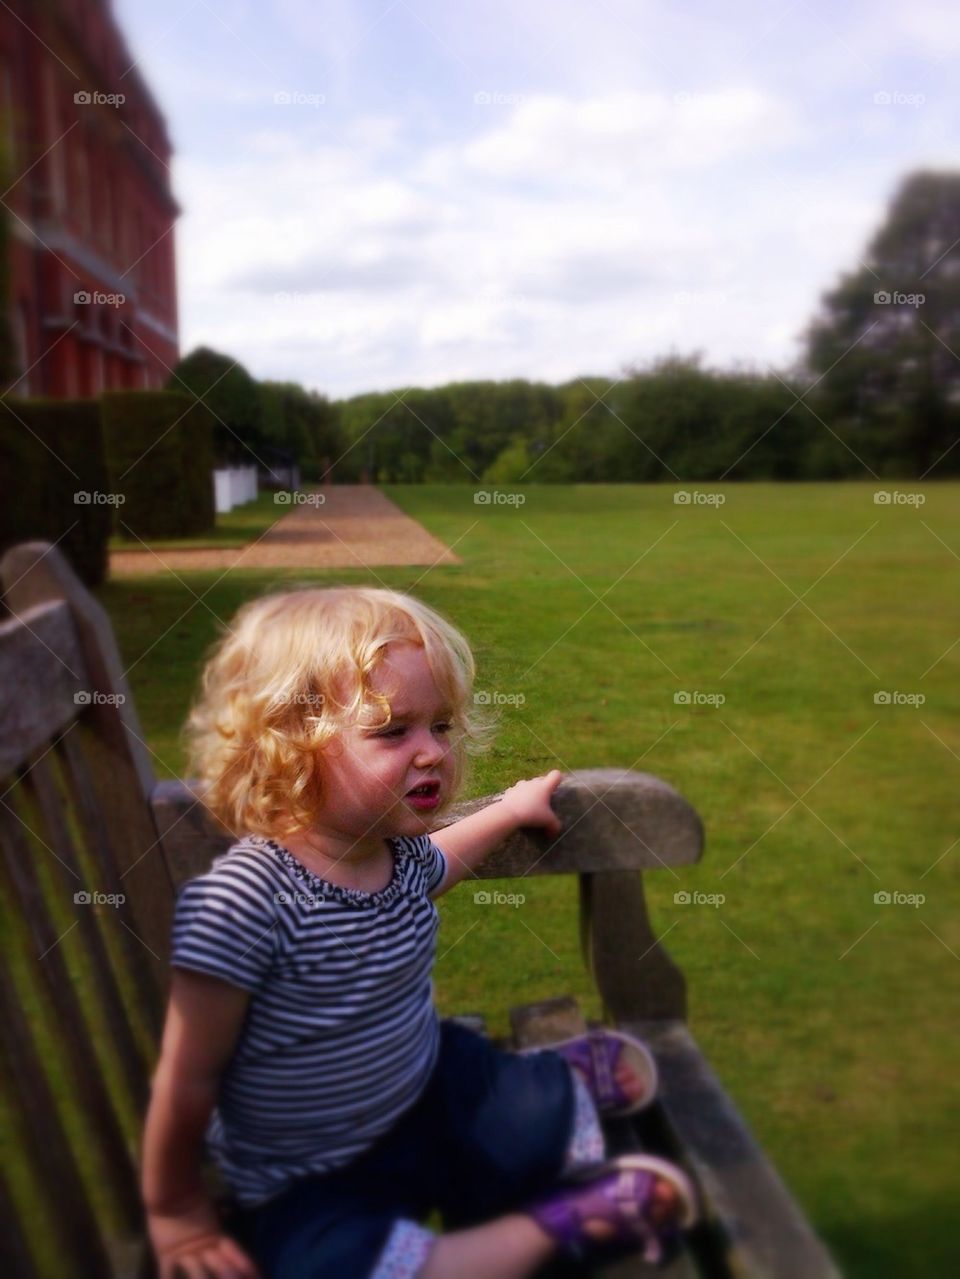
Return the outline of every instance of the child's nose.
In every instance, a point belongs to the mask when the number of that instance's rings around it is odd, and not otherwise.
[[[425,767],[442,759],[445,751],[445,743],[440,740],[431,732],[427,732],[420,735],[418,740],[415,761],[420,767]]]

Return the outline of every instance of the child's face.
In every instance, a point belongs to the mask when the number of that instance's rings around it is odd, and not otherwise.
[[[318,832],[349,838],[357,853],[382,852],[384,836],[421,834],[430,829],[430,815],[448,797],[454,773],[451,745],[450,707],[446,705],[435,683],[423,649],[411,643],[390,644],[370,681],[373,692],[387,696],[392,714],[389,726],[378,728],[384,713],[376,703],[366,708],[357,724],[343,731],[323,754],[320,767],[325,802],[317,820]],[[429,798],[413,797],[409,792],[425,783],[433,783]]]

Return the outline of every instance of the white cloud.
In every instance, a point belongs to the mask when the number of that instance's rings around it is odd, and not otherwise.
[[[781,148],[802,139],[803,133],[789,106],[750,87],[700,93],[680,92],[676,94],[623,92],[577,102],[555,95],[533,97],[520,103],[507,123],[464,147],[463,157],[466,167],[495,177],[536,178],[553,182],[600,182],[608,186],[621,186],[638,173],[647,174],[665,169],[691,169],[715,165],[739,154]]]

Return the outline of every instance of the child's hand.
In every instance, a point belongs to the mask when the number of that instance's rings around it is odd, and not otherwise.
[[[253,1262],[234,1240],[224,1233],[215,1209],[206,1201],[188,1210],[175,1213],[148,1212],[147,1221],[150,1238],[156,1258],[158,1279],[179,1279],[183,1276],[213,1276],[217,1279],[260,1279],[260,1272]]]
[[[547,774],[533,779],[520,781],[506,791],[501,800],[516,817],[518,826],[533,827],[543,827],[551,838],[557,836],[563,828],[563,823],[551,807],[550,797],[564,777],[563,772],[555,769]]]

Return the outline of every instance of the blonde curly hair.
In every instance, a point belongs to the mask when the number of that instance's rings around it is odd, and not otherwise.
[[[423,648],[437,687],[451,709],[453,784],[436,816],[449,806],[464,778],[467,756],[488,746],[494,723],[472,704],[475,663],[468,641],[455,627],[422,601],[392,590],[362,587],[301,588],[260,597],[244,604],[208,653],[199,691],[181,732],[194,792],[220,826],[234,835],[245,833],[282,837],[313,826],[323,802],[317,754],[369,705],[379,703],[388,724],[391,712],[387,699],[370,688],[370,678],[391,643],[409,642]]]

